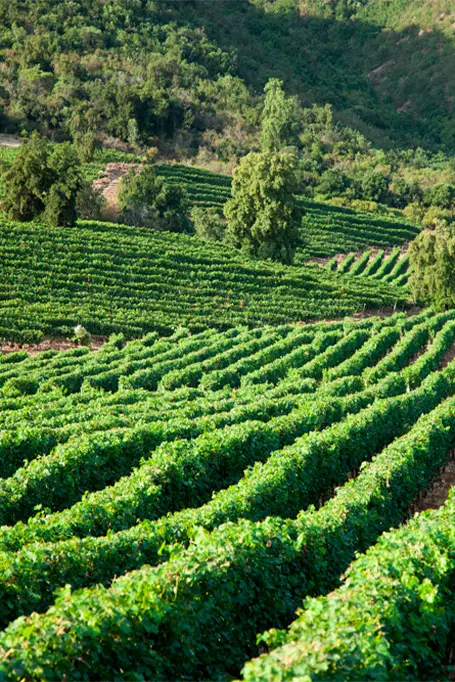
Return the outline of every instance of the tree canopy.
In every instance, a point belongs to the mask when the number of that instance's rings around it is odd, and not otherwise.
[[[38,218],[49,225],[60,226],[73,226],[77,218],[77,198],[84,185],[79,159],[73,146],[68,142],[53,147],[35,131],[21,146],[11,166],[2,176],[5,189],[3,209],[7,217],[13,220],[28,221]]]
[[[120,219],[124,222],[131,225],[149,227],[162,231],[181,232],[192,232],[192,224],[188,216],[189,206],[185,192],[181,187],[167,183],[164,178],[158,176],[153,165],[147,165],[142,168],[132,168],[123,179],[119,199],[122,212]]]
[[[300,212],[296,205],[294,195],[298,187],[297,175],[298,159],[293,153],[277,152],[268,154],[262,153],[251,153],[242,159],[234,174],[232,188],[232,199],[226,203],[224,212],[228,222],[226,238],[236,246],[260,258],[269,258],[286,263],[292,263],[295,248],[298,242],[298,233],[300,222]]]
[[[423,230],[409,246],[409,254],[411,269],[411,274],[408,285],[416,301],[432,305],[438,309],[449,308],[455,306],[455,231],[453,226],[441,224],[434,230]]]

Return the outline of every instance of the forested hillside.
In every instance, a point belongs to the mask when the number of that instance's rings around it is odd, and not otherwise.
[[[38,126],[52,136],[74,137],[92,128],[127,141],[145,141],[157,136],[179,136],[179,144],[190,149],[203,141],[219,144],[228,158],[253,135],[258,123],[258,97],[269,77],[281,77],[288,92],[297,94],[305,106],[332,104],[337,118],[380,145],[416,145],[452,149],[455,144],[455,128],[451,118],[455,84],[452,77],[455,59],[450,2],[367,2],[304,0],[243,0],[239,2],[135,1],[61,3],[50,0],[0,1],[2,67],[0,73],[4,129]]]

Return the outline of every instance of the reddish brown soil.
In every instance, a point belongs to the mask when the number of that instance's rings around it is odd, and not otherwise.
[[[137,168],[140,164],[134,163],[129,163],[117,162],[115,163],[108,163],[105,168],[102,176],[93,183],[94,188],[100,190],[105,200],[105,206],[103,210],[103,218],[114,222],[120,212],[120,206],[118,200],[118,196],[122,177],[132,168]]]
[[[419,498],[413,506],[412,512],[421,512],[430,509],[437,509],[443,505],[447,500],[451,488],[455,486],[455,449],[450,452],[450,458],[444,466],[439,471],[438,475],[433,480],[431,485]]]
[[[49,350],[54,350],[63,351],[72,349],[77,347],[77,344],[67,339],[46,339],[41,342],[36,344],[24,344],[10,343],[0,344],[0,354],[6,354],[16,352],[20,350],[26,351],[29,355],[34,356],[41,352]],[[96,336],[92,336],[91,350],[96,351],[107,341],[107,337]]]

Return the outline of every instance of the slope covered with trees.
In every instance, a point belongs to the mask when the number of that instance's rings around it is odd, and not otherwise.
[[[85,1],[72,5],[45,0],[0,3],[1,45],[4,63],[0,79],[5,126],[37,126],[51,135],[73,137],[81,147],[89,147],[98,132],[135,143],[155,137],[179,135],[180,145],[190,147],[208,136],[229,157],[244,147],[259,122],[258,96],[271,76],[283,79],[288,92],[297,94],[305,104],[333,105],[339,119],[381,144],[402,143],[453,148],[455,136],[452,119],[454,49],[449,3],[440,3],[440,14],[428,0],[418,2],[416,12],[407,11],[402,2],[361,3],[284,0],[247,0],[240,2],[135,2],[93,3]]]

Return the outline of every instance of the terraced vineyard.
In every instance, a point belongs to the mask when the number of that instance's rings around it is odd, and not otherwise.
[[[381,248],[393,246],[401,246],[415,237],[419,231],[418,227],[402,219],[390,217],[381,217],[327,204],[300,200],[301,207],[306,211],[302,223],[302,246],[296,254],[296,263],[300,265],[314,257],[326,258],[342,253],[355,252],[373,247]],[[207,208],[213,207],[222,210],[224,203],[231,197],[231,177],[198,168],[174,164],[159,164],[156,170],[172,184],[177,184],[185,188],[191,204]],[[133,154],[123,154],[106,150],[99,150],[96,162],[84,165],[86,178],[93,181],[103,173],[107,163],[123,163],[138,164],[141,159]],[[5,164],[11,164],[18,149],[0,149],[0,160]]]
[[[404,679],[441,679],[446,661],[446,646],[455,615],[452,597],[447,599],[447,586],[453,583],[453,503],[377,540],[381,533],[409,519],[416,499],[447,460],[455,443],[455,363],[450,361],[455,341],[455,312],[408,317],[401,313],[388,318],[315,324],[190,332],[180,329],[165,339],[153,332],[128,344],[117,334],[96,354],[84,349],[40,354],[12,353],[0,358],[0,447],[4,471],[0,484],[0,678],[5,680],[106,679],[222,679],[240,675],[243,664],[265,649],[256,637],[271,627],[285,630],[263,640],[278,648],[245,666],[245,679],[294,679],[307,674],[315,678],[370,679],[393,669]],[[373,548],[352,565],[349,581],[330,595],[356,554]],[[291,626],[296,610],[308,595],[315,598]],[[394,649],[396,628],[407,632]],[[357,639],[359,616],[367,623]],[[365,573],[375,591],[365,592]],[[341,639],[330,634],[342,626]],[[403,605],[398,619],[393,606]]]
[[[342,276],[313,267],[289,267],[248,260],[228,246],[206,244],[192,237],[104,223],[82,223],[76,228],[51,228],[30,224],[15,224],[2,221],[0,225],[0,338],[22,342],[36,341],[46,335],[67,337],[72,335],[74,326],[79,323],[95,334],[105,335],[121,331],[131,338],[152,331],[168,334],[181,324],[195,331],[211,327],[223,329],[241,324],[253,326],[317,319],[322,317],[335,318],[372,308],[406,305],[406,293],[403,289],[392,284]]]
[[[406,254],[402,255],[400,248],[394,248],[387,254],[382,248],[375,253],[371,250],[367,250],[359,256],[352,253],[341,259],[335,257],[327,262],[325,267],[328,271],[357,276],[370,277],[379,281],[393,283],[399,286],[404,286],[407,282],[409,275],[409,259]]]
[[[307,201],[299,201],[306,213],[302,222],[302,237],[303,245],[297,254],[297,262],[302,263],[313,257],[327,257],[373,247],[400,246],[414,238],[420,229],[408,222],[390,217],[379,217],[325,204]],[[175,165],[161,165],[158,170],[169,182],[184,186],[191,202],[200,206],[221,208],[230,197],[230,177],[195,168]]]

